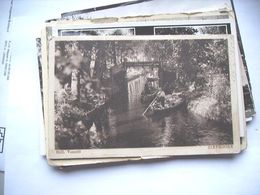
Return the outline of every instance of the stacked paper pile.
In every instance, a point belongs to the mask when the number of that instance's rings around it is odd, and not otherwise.
[[[49,164],[55,166],[65,166],[116,162],[147,159],[168,158],[181,155],[193,155],[230,154],[239,153],[246,148],[247,143],[246,130],[246,121],[252,120],[255,114],[250,82],[244,52],[232,3],[226,0],[216,2],[206,1],[171,1],[172,5],[167,1],[137,1],[60,14],[61,18],[47,21],[43,29],[41,38],[37,39],[38,57],[42,91],[43,113],[45,126],[44,139],[46,156]]]

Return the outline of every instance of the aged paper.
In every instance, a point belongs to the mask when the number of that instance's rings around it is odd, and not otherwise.
[[[142,36],[130,37],[126,36],[108,37],[54,37],[51,42],[50,55],[50,64],[49,77],[50,87],[49,91],[50,95],[49,108],[49,158],[91,158],[114,157],[127,157],[161,155],[178,155],[201,154],[232,153],[240,152],[239,127],[239,116],[236,115],[238,106],[237,98],[238,94],[236,83],[236,67],[234,57],[234,47],[233,39],[229,35],[217,36],[211,36]],[[115,88],[117,84],[113,83],[112,89],[101,85],[96,68],[102,65],[96,65],[97,53],[102,51],[103,46],[108,47],[117,43],[120,45],[119,53],[124,53],[123,50],[136,50],[140,52],[147,52],[144,48],[154,47],[163,44],[169,44],[169,45],[186,42],[186,44],[197,43],[198,48],[206,41],[210,42],[223,41],[220,45],[225,46],[229,61],[229,67],[221,68],[224,70],[230,70],[230,89],[232,93],[230,104],[232,103],[232,119],[230,117],[230,122],[232,121],[231,129],[230,140],[218,139],[212,142],[210,139],[205,142],[198,143],[194,145],[188,142],[180,143],[179,142],[173,143],[169,142],[166,146],[154,143],[146,144],[141,142],[135,141],[129,144],[122,142],[117,143],[112,140],[112,144],[106,139],[104,123],[114,117],[116,121],[119,120],[119,124],[123,124],[127,121],[136,120],[147,120],[138,118],[140,117],[149,118],[147,122],[142,121],[142,125],[137,123],[135,128],[139,128],[153,118],[153,116],[161,113],[160,108],[157,108],[159,100],[150,105],[150,110],[144,109],[145,113],[136,114],[136,118],[132,118],[132,114],[123,112],[121,116],[108,114],[111,112],[118,112],[110,108],[111,104],[106,105],[106,100],[113,101],[113,93],[117,93],[118,91],[128,89],[128,95],[130,94],[129,90],[135,93],[140,93],[140,89],[134,90],[131,85],[125,88],[122,86],[118,89]],[[125,59],[120,55],[116,56],[117,60],[123,60],[129,61],[127,72],[127,78],[131,80],[130,77],[135,75],[139,70],[134,68],[136,64],[131,64],[135,61],[142,64],[141,66],[149,66],[150,61],[137,61],[135,54],[130,52]],[[98,107],[90,108],[96,104],[85,105],[84,99],[89,90],[96,91],[99,86],[102,91],[98,93],[99,103]],[[85,59],[79,56],[90,55],[90,61],[85,62],[85,67],[89,63],[88,73],[81,73],[79,68]],[[89,143],[85,139],[84,135],[89,133],[92,136],[100,136],[97,134],[102,134],[97,143]],[[70,135],[64,140],[64,135],[71,132],[70,128],[76,130],[80,137],[68,138]],[[74,108],[77,114],[81,115],[82,119],[78,121],[79,115],[76,122],[70,117],[64,121],[67,114],[73,116]],[[176,97],[178,99],[172,100],[175,105],[182,104],[184,98]],[[138,95],[132,97],[128,97],[128,105],[135,102]],[[144,59],[153,59],[152,54],[148,52],[146,55],[142,54]],[[71,56],[68,63],[60,61],[67,55]],[[71,80],[66,84],[65,74],[71,75]],[[171,68],[168,62],[164,62],[163,69]],[[91,132],[93,127],[100,130],[96,135]],[[97,109],[105,109],[102,115],[98,115]],[[106,54],[103,53],[103,64],[107,59]],[[192,110],[195,102],[187,105]],[[110,99],[105,88],[112,93]],[[179,49],[181,50],[186,47],[184,43]],[[117,73],[119,67],[115,67],[111,64]],[[63,105],[64,101],[69,101],[66,106]],[[147,71],[146,80],[151,72]],[[118,129],[116,123],[114,127],[116,132]],[[178,75],[180,79],[186,74],[182,75]],[[66,108],[72,103],[72,108]],[[221,65],[228,65],[227,61]],[[120,79],[116,82],[125,82]],[[56,100],[54,104],[54,91]],[[222,79],[220,74],[217,79]],[[169,108],[174,110],[174,105]],[[154,74],[158,74],[158,70],[154,72]],[[125,103],[121,101],[123,108]],[[116,101],[123,99],[123,96]],[[161,89],[164,93],[166,89]],[[63,72],[58,74],[59,70]],[[64,94],[66,98],[63,101]],[[87,132],[84,130],[90,128]],[[72,110],[67,113],[68,109]],[[89,115],[91,112],[94,116]],[[56,57],[52,54],[56,53]],[[105,64],[109,63],[109,59]],[[164,112],[166,108],[161,110]],[[201,62],[196,62],[202,65]],[[158,66],[154,63],[153,66]],[[54,74],[54,67],[55,69],[55,77]],[[84,120],[87,116],[87,121]],[[78,107],[79,104],[83,106]],[[77,110],[82,108],[84,110]],[[149,112],[153,114],[146,114]],[[65,94],[69,95],[68,98]],[[62,110],[59,115],[60,109]],[[65,56],[62,56],[67,52]]]

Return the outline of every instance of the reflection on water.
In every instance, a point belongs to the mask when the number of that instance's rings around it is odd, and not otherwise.
[[[108,148],[113,147],[125,148],[126,147],[152,147],[175,146],[215,145],[216,144],[232,144],[232,133],[231,126],[229,125],[207,120],[201,117],[194,115],[187,111],[185,107],[180,107],[172,112],[164,116],[160,115],[161,116],[146,117],[142,115],[143,112],[147,107],[140,102],[140,97],[146,80],[141,76],[128,83],[128,99],[122,102],[122,97],[127,97],[125,96],[114,98],[114,104],[109,113],[109,121],[110,129],[108,133],[108,138],[107,143],[104,147]]]

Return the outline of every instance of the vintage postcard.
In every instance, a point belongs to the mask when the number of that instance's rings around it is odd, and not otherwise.
[[[48,159],[87,158],[126,157],[170,155],[220,154],[231,153],[236,153],[240,151],[239,107],[235,59],[234,42],[232,35],[188,36],[119,36],[53,37],[50,43],[49,82]]]
[[[156,26],[156,24],[152,26],[136,26],[133,28],[128,28],[124,27],[118,28],[111,28],[114,26],[107,28],[102,28],[100,27],[95,29],[91,28],[86,28],[87,25],[83,25],[82,29],[80,28],[75,28],[77,25],[72,28],[67,26],[74,26],[74,22],[67,25],[62,25],[58,27],[62,30],[58,31],[59,36],[80,35],[130,35],[134,32],[137,36],[141,34],[145,35],[153,33],[160,36],[160,32],[154,30],[159,28],[166,29],[168,28],[173,29],[180,29],[174,32],[184,32],[182,27],[193,28],[195,29],[194,34],[199,35],[199,34],[208,33],[210,34],[211,32],[220,34],[224,34],[226,33],[230,34],[232,30],[231,29],[229,21],[224,20],[220,19],[215,21],[210,20],[201,22],[200,20],[201,24],[199,25],[194,25],[197,23],[190,25],[186,25],[188,21],[183,21],[178,25],[160,25]],[[241,137],[241,149],[244,149],[246,146],[246,132],[241,134],[244,137]],[[55,31],[48,30],[49,34],[55,34]],[[252,102],[250,98],[245,98],[248,103]],[[251,96],[251,91],[247,92],[247,97]],[[162,31],[161,33],[164,34],[168,31]],[[243,81],[248,81],[245,76]],[[243,74],[243,69],[241,69],[241,74]],[[243,82],[243,86],[248,84]],[[250,107],[247,107],[247,110],[249,110]],[[247,111],[248,115],[251,113]],[[121,28],[124,31],[120,31]],[[197,29],[200,32],[196,32]],[[45,98],[45,102],[48,100]],[[243,68],[243,65],[240,67]],[[251,104],[246,104],[249,105]],[[46,111],[48,114],[47,110]]]

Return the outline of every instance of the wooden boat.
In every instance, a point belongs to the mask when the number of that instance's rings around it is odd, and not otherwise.
[[[164,107],[161,102],[157,97],[153,100],[149,106],[145,111],[143,114],[146,115],[162,115],[167,114],[173,111],[178,107],[184,104],[185,103],[185,99],[183,95],[183,93],[174,93],[170,95],[166,95],[165,98]]]
[[[155,115],[166,114],[174,110],[178,107],[182,105],[185,101],[183,98],[180,98],[175,101],[175,102],[169,104],[167,103],[166,102],[165,106],[161,106],[159,103],[158,105],[156,101],[152,107],[151,105],[151,110],[150,114]]]

